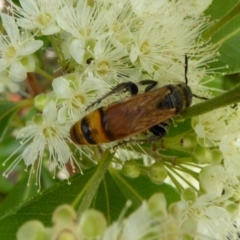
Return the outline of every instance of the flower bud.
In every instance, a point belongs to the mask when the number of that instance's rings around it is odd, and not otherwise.
[[[125,162],[122,168],[122,173],[126,176],[131,178],[135,178],[139,177],[140,173],[140,168],[138,164],[133,160],[130,160]]]
[[[197,230],[197,226],[196,222],[192,219],[188,219],[184,221],[180,227],[181,235],[181,239],[186,240],[190,240],[194,239],[195,235],[196,237]]]
[[[167,171],[166,168],[165,168],[163,163],[159,162],[156,162],[150,167],[149,176],[152,182],[156,184],[160,184],[164,181],[168,174],[167,175]]]
[[[32,120],[34,123],[34,124],[38,125],[42,125],[44,120],[42,114],[40,113],[38,113],[34,115],[32,119]]]
[[[34,98],[34,107],[38,110],[42,112],[44,108],[47,104],[49,101],[48,95],[44,93],[42,93],[38,95]]]
[[[43,225],[40,221],[34,220],[24,223],[18,230],[17,233],[17,240],[47,240],[47,237],[45,233],[45,229]]]
[[[210,163],[210,164],[214,165],[216,164],[220,164],[222,162],[223,158],[222,152],[218,149],[213,149],[212,151],[211,149],[212,157]]]
[[[233,214],[233,215],[238,213],[239,208],[237,204],[233,203],[229,204],[226,208],[229,213]]]
[[[210,166],[204,167],[199,174],[199,180],[201,189],[204,193],[215,194],[218,196],[221,196],[224,188],[224,184],[226,177],[226,175],[223,166],[219,165],[212,165]]]
[[[63,205],[59,205],[61,206],[57,207],[53,214],[52,218],[52,222],[55,224],[66,224],[71,223],[76,221],[76,215],[75,210],[69,205],[65,204]]]
[[[186,188],[186,190],[185,188],[181,194],[181,199],[187,202],[195,202],[197,197],[196,192],[191,188]]]
[[[202,146],[197,146],[192,154],[192,158],[194,163],[201,164],[205,164],[210,162],[212,158],[212,156],[211,152],[208,148],[200,147]]]
[[[170,205],[168,209],[168,212],[172,215],[177,219],[181,218],[182,213],[185,208],[186,210],[186,207],[187,203],[182,201],[177,201],[179,202],[175,202]]]
[[[76,240],[76,236],[72,233],[67,231],[62,231],[64,232],[60,232],[59,235],[58,235],[56,240]]]
[[[99,236],[103,233],[107,226],[107,222],[103,214],[100,212],[96,210],[92,209],[89,210],[83,213],[80,219],[79,228],[80,234],[87,239],[93,239]]]
[[[187,150],[191,150],[195,148],[197,144],[197,142],[196,138],[192,135],[186,135],[188,136],[184,136],[181,140],[181,145],[183,149]]]
[[[163,193],[154,193],[156,194],[152,195],[148,201],[148,207],[153,216],[165,215],[165,214],[167,210],[167,204],[166,199]]]

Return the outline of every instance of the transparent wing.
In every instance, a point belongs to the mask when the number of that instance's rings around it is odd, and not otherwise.
[[[151,91],[135,96],[129,98],[122,101],[116,102],[110,105],[104,109],[104,113],[105,112],[103,121],[105,126],[105,130],[112,133],[111,134],[115,139],[119,139],[127,137],[144,131],[155,125],[156,125],[176,115],[176,109],[174,108],[169,109],[165,108],[157,108],[160,102],[164,100],[166,95],[169,94],[169,90],[165,87],[159,89]]]

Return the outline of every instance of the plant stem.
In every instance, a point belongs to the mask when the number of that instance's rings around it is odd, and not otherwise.
[[[58,58],[58,60],[60,64],[62,67],[63,68],[65,69],[65,60],[63,56],[61,49],[60,51],[61,44],[61,38],[59,34],[58,33],[58,37],[57,38],[50,36],[49,39],[51,40],[52,46]],[[60,42],[56,42],[59,41],[60,41]]]
[[[191,107],[186,109],[181,115],[184,118],[188,118],[200,115],[213,110],[219,108],[230,105],[236,103],[240,102],[240,84],[237,85],[237,86],[230,90],[213,98],[203,102],[195,105]]]
[[[34,103],[34,99],[32,98],[28,98],[23,100],[22,100],[18,103],[18,107],[21,109],[25,108],[26,107],[32,107]]]
[[[62,50],[58,51],[59,59],[63,70],[64,69],[68,66],[67,65],[66,60],[63,54]],[[62,37],[60,33],[57,35],[57,37],[59,45],[60,49],[61,47]]]
[[[240,14],[240,2],[239,2],[229,11],[220,19],[213,24],[207,31],[203,33],[202,38],[206,40],[207,40],[223,27],[223,25],[225,25],[238,15]]]
[[[82,200],[80,205],[78,209],[78,216],[82,214],[85,210],[87,210],[92,202],[92,201],[105,174],[112,160],[112,158],[114,155],[114,153],[110,153],[109,150],[106,150],[103,155],[101,159],[100,163],[96,171],[89,181],[88,187]]]
[[[35,72],[44,77],[48,80],[51,81],[53,81],[54,77],[53,79],[53,76],[50,75],[44,71],[37,67],[35,68]]]

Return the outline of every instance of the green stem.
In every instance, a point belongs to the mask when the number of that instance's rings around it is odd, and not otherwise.
[[[203,39],[208,40],[210,38],[225,25],[238,15],[239,15],[240,11],[240,2],[239,2],[229,11],[220,19],[213,24],[209,29],[202,34]]]
[[[22,100],[18,103],[18,107],[20,107],[22,109],[26,107],[30,107],[33,106],[34,102],[34,98],[28,98],[23,100]]]
[[[167,145],[172,145],[174,144],[179,145],[179,143],[183,137],[187,136],[186,135],[191,133],[191,130],[187,131],[176,136],[172,137],[167,137],[165,138],[163,143],[164,147]]]
[[[62,68],[65,69],[67,65],[65,58],[63,54],[62,49],[59,51],[58,50],[59,57],[61,64]],[[60,47],[61,47],[62,39],[62,37],[60,33],[59,33],[57,37],[58,37],[58,42]]]
[[[104,176],[112,160],[112,158],[114,155],[114,153],[110,153],[109,150],[106,150],[103,155],[101,159],[100,163],[96,171],[89,181],[88,187],[82,200],[80,205],[78,209],[78,215],[81,215],[84,211],[88,209],[91,204],[93,199]]]
[[[44,71],[37,67],[35,68],[35,72],[47,79],[47,80],[52,81],[53,81],[54,78],[52,78],[54,77]]]
[[[237,85],[237,86],[230,90],[226,92],[206,101],[195,105],[191,107],[186,109],[181,115],[184,118],[188,118],[200,115],[222,107],[226,106],[240,102],[240,84]]]
[[[197,191],[196,187],[194,187],[194,185],[189,182],[186,178],[182,177],[182,175],[178,173],[178,172],[173,169],[171,169],[174,173],[175,174],[181,179],[183,180],[181,181],[183,181],[187,184],[197,192],[198,190]]]
[[[59,34],[57,40],[60,41],[60,43],[58,42],[56,42],[55,38],[51,36],[49,37],[51,41],[53,49],[54,49],[54,51],[56,54],[58,58],[58,60],[60,64],[63,67],[61,68],[65,68],[65,63],[62,52],[59,50],[59,46],[61,46],[61,39],[59,36]]]
[[[183,190],[183,187],[179,182],[173,175],[174,174],[170,173],[170,171],[168,171],[168,175],[171,180],[177,189],[180,194]]]
[[[199,174],[188,168],[183,166],[184,165],[177,165],[173,167],[175,168],[173,169],[172,167],[171,169],[172,171],[176,171],[175,170],[183,172],[189,175],[194,178],[194,179],[199,180]]]

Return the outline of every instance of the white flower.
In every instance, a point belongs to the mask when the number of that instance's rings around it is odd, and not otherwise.
[[[226,181],[226,174],[223,166],[219,165],[215,165],[211,166],[211,165],[203,168],[199,174],[199,181],[201,188],[201,190],[205,193],[212,194],[216,196],[221,196],[222,193],[224,189],[224,185]]]
[[[221,108],[201,115],[192,119],[192,126],[194,130],[197,135],[197,139],[199,144],[206,147],[216,146],[219,145],[220,140],[228,133],[227,122],[227,121],[233,112],[233,109],[229,107],[225,107],[227,108]]]
[[[109,34],[112,38],[112,44],[116,46],[122,45],[126,45],[127,44],[129,40],[131,35],[129,31],[129,27],[130,29],[135,27],[135,23],[139,20],[135,13],[132,11],[132,7],[130,2],[127,0],[123,1],[119,1],[121,2],[113,1],[115,2],[110,2],[108,10],[108,16],[106,19],[106,23],[108,28]]]
[[[44,43],[40,40],[34,40],[32,36],[26,32],[20,32],[15,21],[14,17],[8,15],[1,12],[1,16],[3,23],[3,25],[7,33],[7,37],[0,33],[0,72],[4,70],[8,71],[11,79],[15,81],[23,81],[26,77],[27,72],[31,72],[35,70],[35,65],[33,57],[31,55],[39,49]]]
[[[125,79],[125,80],[131,77],[131,81],[138,79],[139,75],[139,71],[132,69],[127,64],[127,53],[126,49],[122,46],[118,46],[114,47],[111,42],[112,38],[111,37],[105,39],[99,40],[96,44],[92,53],[92,57],[93,59],[91,63],[87,66],[85,71],[88,75],[92,75],[102,79],[111,85],[116,84],[117,78]]]
[[[197,236],[200,237],[195,239],[225,239],[229,232],[231,232],[234,228],[233,224],[234,218],[225,208],[217,205],[215,201],[215,196],[210,194],[206,194],[201,196],[197,198],[195,202],[187,202],[181,201],[173,204],[172,209],[180,215],[180,220],[179,224],[183,223],[189,219],[197,224]]]
[[[14,93],[20,90],[20,86],[15,82],[10,79],[9,76],[6,71],[4,71],[0,73],[0,94],[2,94],[9,91],[13,93]]]
[[[14,13],[18,16],[18,20],[17,21],[19,25],[20,26],[25,29],[30,30],[36,30],[36,31],[40,30],[43,35],[49,35],[54,34],[60,32],[61,28],[57,25],[56,20],[56,18],[62,2],[61,0],[50,0],[52,1],[44,0],[20,0],[21,8],[15,5],[11,2],[12,5],[14,5]]]
[[[161,9],[164,8],[164,10],[162,10],[164,13],[165,8],[168,4],[168,0],[156,1],[151,1],[153,0],[147,1],[142,1],[130,0],[131,6],[132,6],[132,10],[138,17],[149,16],[154,14],[158,14]]]
[[[144,200],[140,207],[130,214],[130,216],[123,218],[127,207],[124,208],[122,213],[117,221],[108,226],[107,225],[106,217],[99,211],[92,209],[86,211],[78,217],[72,206],[64,205],[59,206],[54,212],[52,217],[53,227],[45,227],[40,221],[32,220],[25,223],[19,228],[17,235],[19,240],[25,239],[29,234],[34,236],[40,234],[48,239],[54,239],[57,237],[61,237],[65,239],[83,239],[110,240],[151,240],[155,239],[168,240],[176,240],[180,239],[180,233],[177,218],[170,213],[160,217],[153,216],[153,212],[149,208],[148,203]],[[167,213],[167,208],[163,211]],[[98,224],[100,220],[101,224]]]
[[[200,43],[196,42],[196,39],[205,24],[205,19],[193,18],[185,18],[187,13],[182,2],[172,1],[174,2],[164,1],[159,2],[151,1],[142,5],[137,3],[138,8],[133,8],[133,12],[141,6],[141,15],[142,24],[139,24],[135,31],[132,31],[132,43],[130,55],[131,62],[135,63],[138,57],[143,69],[150,73],[155,71],[161,67],[163,68],[167,68],[179,60],[181,63],[183,58],[191,49],[200,47]]]
[[[152,218],[151,213],[149,210],[146,202],[143,202],[141,206],[126,219],[125,219],[121,236],[121,239],[136,240],[140,239],[144,239],[145,236],[146,238],[147,233],[152,232],[150,231],[151,227],[151,225],[153,222]],[[152,227],[153,230],[155,228],[153,227]],[[141,228],[138,227],[141,226]]]
[[[80,119],[88,106],[98,98],[104,94],[104,89],[105,91],[109,88],[103,82],[96,78],[88,78],[90,77],[85,78],[76,74],[71,74],[64,77],[55,78],[52,84],[53,89],[62,106],[60,110],[62,114],[72,122],[74,122]]]
[[[239,132],[234,133],[236,134],[232,133],[223,137],[222,138],[219,144],[219,148],[223,155],[224,159],[223,163],[226,170],[226,172],[228,176],[228,178],[232,179],[235,184],[238,183],[233,179],[238,179],[240,175],[240,136]]]
[[[72,36],[69,40],[69,49],[71,54],[73,58],[78,64],[82,64],[85,53],[88,48],[96,41],[100,39],[106,35],[105,29],[106,27],[105,16],[107,15],[107,11],[103,7],[103,6],[97,3],[94,7],[89,6],[87,0],[79,1],[75,9],[71,4],[66,3],[57,16],[57,20],[58,24],[61,28]]]
[[[36,179],[38,185],[40,190],[40,184],[41,170],[44,159],[44,153],[46,150],[49,152],[48,163],[53,163],[55,167],[54,174],[55,175],[56,168],[60,169],[64,169],[67,176],[68,174],[65,165],[69,161],[73,169],[75,168],[73,163],[75,160],[70,149],[67,144],[67,140],[69,140],[69,125],[65,123],[66,124],[59,124],[59,112],[54,102],[50,101],[45,107],[42,114],[38,114],[34,116],[33,120],[25,127],[18,132],[17,138],[22,139],[22,145],[27,145],[22,154],[15,159],[7,169],[4,174],[7,177],[14,167],[22,159],[24,160],[26,167],[31,166],[30,177],[34,172],[34,163],[37,162]],[[12,157],[10,156],[5,162],[4,164]]]
[[[162,204],[161,200],[165,200],[162,194],[162,199],[156,196],[160,194],[156,194],[154,195],[156,198],[156,202],[151,204],[149,199],[148,203],[145,201],[142,202],[141,206],[132,213],[127,217],[123,219],[119,218],[119,220],[107,228],[102,238],[99,238],[99,240],[113,240],[117,239],[124,240],[140,240],[144,239],[148,240],[155,239],[170,240],[175,240],[179,239],[180,235],[179,227],[178,218],[167,212],[166,204]]]

